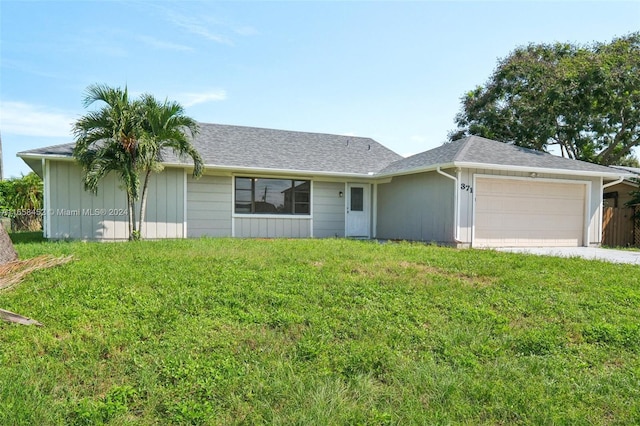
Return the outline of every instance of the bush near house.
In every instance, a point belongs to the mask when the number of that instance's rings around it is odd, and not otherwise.
[[[458,250],[408,243],[379,243],[347,240],[283,240],[201,239],[120,244],[82,243],[15,243],[22,259],[42,255],[74,255],[75,262],[34,274],[10,292],[0,292],[0,306],[43,322],[40,328],[0,323],[0,424],[639,424],[640,420],[640,278],[638,266],[472,250]]]
[[[36,174],[32,172],[24,176],[0,181],[0,217],[11,221],[11,229],[17,231],[36,231],[42,229],[42,217],[41,210],[43,207],[43,184],[41,178]]]

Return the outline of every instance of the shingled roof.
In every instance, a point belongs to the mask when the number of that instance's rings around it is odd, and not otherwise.
[[[535,170],[548,169],[551,173],[582,174],[616,178],[622,175],[632,175],[631,171],[619,170],[586,162],[569,159],[476,136],[467,137],[409,157],[404,158],[370,138],[216,124],[200,123],[200,132],[193,142],[208,167],[242,170],[283,171],[306,173],[335,174],[373,176],[390,176],[432,170],[439,166],[444,168],[453,167],[520,168]],[[25,160],[41,157],[72,157],[74,144],[70,143],[17,153]],[[165,164],[191,164],[190,159],[180,158],[168,151],[162,154]]]
[[[552,169],[556,171],[587,173],[597,175],[620,175],[620,172],[608,167],[582,161],[569,159],[538,151],[524,148],[476,136],[470,136],[394,162],[379,172],[378,175],[393,175],[420,171],[439,166],[446,167],[477,167],[483,165],[497,167],[512,167],[536,169]]]
[[[370,138],[269,129],[227,125],[199,123],[200,131],[193,143],[201,155],[206,166],[227,168],[288,170],[306,172],[358,174],[368,175],[373,174],[402,157]],[[18,156],[72,156],[74,143],[60,145],[21,152]],[[163,155],[163,162],[170,164],[191,164],[190,160],[178,157],[168,150]]]

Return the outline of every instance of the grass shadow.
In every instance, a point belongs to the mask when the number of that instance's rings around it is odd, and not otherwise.
[[[10,233],[9,235],[11,239],[13,244],[28,244],[45,242],[46,240],[43,235],[43,231],[36,231],[34,232],[18,232]]]

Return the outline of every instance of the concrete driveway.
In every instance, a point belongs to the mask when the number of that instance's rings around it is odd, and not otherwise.
[[[543,247],[539,248],[497,248],[498,251],[521,253],[526,253],[540,255],[562,257],[579,257],[594,260],[599,260],[616,263],[623,263],[640,265],[640,251],[630,251],[588,247],[554,247],[546,248]]]

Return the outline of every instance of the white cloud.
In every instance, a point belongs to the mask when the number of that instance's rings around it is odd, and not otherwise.
[[[414,135],[410,137],[410,139],[411,141],[420,143],[424,143],[428,140],[424,137],[419,135]]]
[[[236,36],[245,37],[254,36],[260,33],[254,26],[246,25],[203,13],[193,12],[190,16],[169,8],[160,6],[159,9],[163,11],[168,21],[186,31],[217,43],[232,46],[234,45],[234,39]]]
[[[169,15],[169,21],[191,33],[221,44],[233,45],[232,41],[227,37],[211,30],[206,26],[206,22],[200,19],[192,18],[172,12]]]
[[[181,103],[185,107],[189,107],[207,102],[222,101],[227,99],[227,96],[225,90],[212,90],[212,91],[197,93],[184,93],[176,95],[175,97],[179,103]]]
[[[67,112],[55,111],[39,106],[21,102],[2,102],[0,105],[0,130],[4,134],[9,134],[29,136],[56,137],[70,137],[72,124],[76,120],[73,116]]]
[[[252,36],[257,35],[260,33],[254,27],[248,26],[241,26],[237,27],[234,27],[233,30],[235,33],[244,36]]]
[[[143,42],[152,47],[159,49],[171,50],[180,51],[193,51],[194,49],[188,46],[183,45],[175,43],[163,41],[152,37],[142,35],[144,36],[138,36],[138,39]]]

